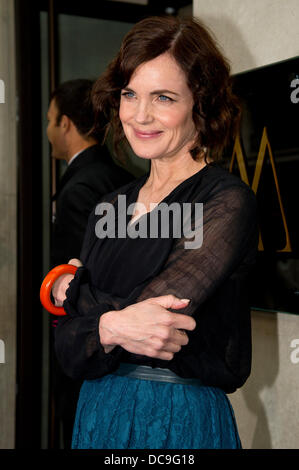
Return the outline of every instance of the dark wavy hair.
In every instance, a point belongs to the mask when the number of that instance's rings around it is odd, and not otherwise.
[[[224,148],[235,134],[239,124],[240,114],[240,106],[237,98],[233,95],[229,64],[222,54],[213,36],[199,20],[173,17],[148,17],[137,23],[124,38],[119,53],[110,64],[105,72],[95,82],[92,93],[92,99],[95,112],[95,128],[105,128],[106,132],[112,128],[116,153],[120,143],[126,140],[118,114],[119,110],[121,90],[127,86],[135,70],[143,63],[149,61],[166,52],[170,53],[185,73],[188,85],[194,98],[193,118],[198,134],[195,144],[190,152],[194,160],[203,153],[215,160],[220,158]]]

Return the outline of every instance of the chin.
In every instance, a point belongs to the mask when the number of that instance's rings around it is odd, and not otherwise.
[[[153,159],[158,158],[162,155],[161,154],[160,152],[155,152],[154,150],[146,149],[146,145],[134,145],[130,144],[131,147],[136,156],[143,159],[149,160]]]
[[[148,154],[146,154],[139,152],[135,152],[134,150],[134,152],[137,156],[139,158],[147,160],[150,160],[156,157],[153,156]]]

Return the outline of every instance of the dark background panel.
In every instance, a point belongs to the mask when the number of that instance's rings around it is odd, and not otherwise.
[[[299,213],[298,209],[299,197],[299,135],[298,131],[299,117],[299,67],[299,57],[294,58],[239,74],[234,76],[234,90],[242,102],[241,140],[250,186],[253,181],[263,130],[266,129],[274,161],[281,203],[279,203],[277,185],[275,184],[273,171],[269,156],[269,149],[266,150],[260,179],[256,194],[258,209],[260,231],[264,249],[259,251],[252,296],[252,304],[254,308],[299,314]],[[224,163],[228,168],[232,156],[233,144],[225,152]],[[289,234],[291,247],[288,251],[282,252],[286,244],[286,227]],[[232,172],[240,174],[238,166],[235,162]],[[285,216],[286,225],[283,223],[282,212]]]

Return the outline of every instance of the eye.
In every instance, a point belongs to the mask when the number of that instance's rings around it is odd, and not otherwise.
[[[125,91],[121,93],[121,96],[126,97],[124,98],[130,99],[135,97],[135,93],[131,91]]]
[[[165,95],[159,95],[158,98],[159,101],[164,102],[170,101],[174,101],[173,99]]]

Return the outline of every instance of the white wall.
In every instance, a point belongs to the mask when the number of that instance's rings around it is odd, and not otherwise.
[[[229,396],[235,412],[243,447],[247,449],[299,449],[299,316],[282,313],[272,313],[252,312],[252,321],[253,351],[252,371],[251,375],[243,388]],[[295,338],[297,346],[292,345]]]
[[[299,352],[290,346],[293,340],[299,338],[299,316],[283,313],[272,313],[252,312],[253,355],[252,374],[242,389],[229,396],[235,412],[243,447],[247,449],[299,449],[299,360]],[[232,73],[237,73],[293,57],[299,56],[299,0],[194,0],[193,15],[201,19],[213,32],[221,46],[224,53],[231,63]]]
[[[197,0],[193,0],[193,7],[194,15],[202,19],[211,28],[222,47],[232,66],[232,72],[235,73],[279,61],[299,55],[299,0]]]
[[[1,344],[0,369],[0,449],[14,448],[16,380],[16,209],[17,205],[16,186],[16,105],[15,72],[14,15],[14,2],[10,0],[0,0],[0,79],[5,86],[5,96],[0,96],[0,294],[0,336]]]

